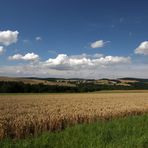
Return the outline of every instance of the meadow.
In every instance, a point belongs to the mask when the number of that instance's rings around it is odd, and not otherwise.
[[[96,121],[103,121],[110,120],[113,118],[123,117],[132,115],[136,115],[143,114],[148,112],[148,93],[144,92],[132,93],[134,92],[126,93],[120,93],[122,92],[114,93],[107,93],[94,93],[62,94],[12,94],[8,95],[6,94],[0,95],[0,139],[7,139],[5,138],[18,139],[25,138],[29,136],[33,136],[35,137],[45,132],[60,131],[68,127],[79,124],[84,123],[93,123]]]

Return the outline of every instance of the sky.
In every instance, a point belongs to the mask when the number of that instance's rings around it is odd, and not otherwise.
[[[114,78],[129,77],[148,78],[148,10],[147,8],[148,2],[147,0],[90,0],[12,0],[14,1],[6,0],[0,0],[0,76],[23,77],[46,77],[79,78],[93,78],[97,79],[102,78]]]

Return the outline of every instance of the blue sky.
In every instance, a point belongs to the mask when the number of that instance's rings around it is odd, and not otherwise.
[[[147,7],[148,3],[146,0],[137,1],[133,0],[130,1],[126,0],[112,0],[110,1],[104,0],[38,0],[0,0],[0,75],[17,76],[28,76],[51,77],[80,77],[91,78],[114,77],[147,77],[148,73],[148,35],[147,31],[148,21],[148,11]],[[8,45],[5,44],[9,41]]]

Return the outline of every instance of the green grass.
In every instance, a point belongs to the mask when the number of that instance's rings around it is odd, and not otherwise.
[[[70,93],[66,92],[52,93],[0,93],[0,96],[11,95],[9,96],[14,95],[47,95],[50,94],[48,95],[52,94],[54,95],[65,94],[63,95],[68,94],[66,95],[71,94],[99,94],[106,93],[104,94],[109,93],[148,93],[148,90],[102,90],[100,91],[88,92],[84,92]]]
[[[50,133],[45,133],[37,137],[31,138],[32,137],[22,140],[16,140],[6,139],[0,142],[0,148],[25,148],[23,147],[30,148],[148,148],[148,114],[144,115],[138,116],[132,116],[119,119],[115,119],[108,121],[99,121],[94,123],[88,124],[77,125],[66,129],[60,132]]]

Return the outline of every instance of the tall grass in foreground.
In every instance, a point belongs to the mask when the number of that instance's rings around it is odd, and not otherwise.
[[[37,147],[43,148],[47,147],[52,148],[148,148],[148,114],[144,114],[146,115],[136,116],[131,116],[118,119],[114,119],[109,121],[99,121],[94,123],[88,124],[77,125],[73,127],[68,128],[60,132],[50,133],[45,133],[35,138],[28,138],[24,140],[18,140],[16,141],[7,139],[0,142],[0,147],[3,148],[3,147],[8,148],[12,147],[15,148],[15,147],[22,148],[26,147],[27,148],[39,148]]]

